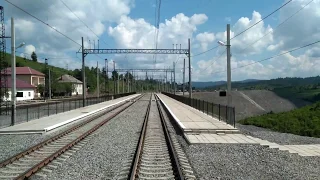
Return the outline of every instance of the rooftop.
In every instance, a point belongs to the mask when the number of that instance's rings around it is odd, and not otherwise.
[[[44,74],[40,72],[29,67],[16,67],[16,75],[32,75],[45,76]],[[11,67],[10,67],[6,69],[7,72],[6,73],[7,75],[11,75]],[[1,74],[4,74],[4,71],[1,71]]]
[[[66,74],[64,75],[63,75],[58,78],[58,82],[67,82],[79,84],[82,84],[82,82],[74,77],[70,75]]]
[[[22,80],[18,79],[16,79],[16,88],[19,89],[26,88],[30,89],[34,89],[36,87]],[[10,88],[12,87],[11,78],[8,78],[6,84],[7,87]],[[4,87],[5,85],[4,79],[0,79],[2,80],[1,83],[1,87]]]

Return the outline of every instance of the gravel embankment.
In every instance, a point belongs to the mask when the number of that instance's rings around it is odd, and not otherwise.
[[[236,120],[240,120],[245,118],[263,114],[267,113],[271,111],[276,112],[282,112],[287,111],[306,105],[311,104],[302,100],[298,100],[293,98],[289,100],[278,96],[278,95],[271,91],[263,90],[248,90],[246,91],[241,91],[256,103],[261,106],[264,110],[259,109],[256,105],[252,104],[250,101],[243,97],[239,91],[231,91],[232,102],[232,106],[235,107],[236,115]],[[219,104],[227,105],[227,97],[219,97],[219,92],[197,92],[193,94],[193,98],[199,99]]]
[[[84,121],[80,121],[78,122],[72,123],[56,130],[54,130],[48,133],[42,134],[23,134],[1,135],[0,133],[0,150],[1,148],[0,155],[0,162],[4,160],[33,146],[43,141],[52,137],[65,130],[82,122]],[[111,108],[107,108],[106,110],[110,109]]]
[[[194,169],[194,171],[198,179],[236,179],[251,180],[262,179],[266,180],[281,179],[297,179],[301,180],[308,179],[318,179],[320,176],[320,157],[304,157],[286,152],[257,145],[246,145],[224,144],[218,144],[186,145],[186,143],[182,143],[185,151]],[[185,140],[180,138],[180,143]]]
[[[235,107],[236,113],[236,120],[240,120],[249,117],[266,113],[266,112],[260,109],[256,106],[243,97],[239,92],[233,91],[232,93],[231,91],[232,102],[232,106]],[[227,103],[227,98],[225,97],[220,97],[218,92],[199,92],[193,94],[193,98],[204,100],[210,102],[214,102],[212,103],[226,105]]]
[[[111,179],[117,175],[120,172],[124,162],[134,153],[136,144],[142,124],[145,113],[147,107],[148,101],[140,101],[130,107],[110,121],[110,122],[103,126],[95,132],[95,138],[90,141],[60,166],[48,175],[46,179],[88,179]]]
[[[265,90],[243,90],[245,91],[240,91],[242,92],[248,96],[257,103],[261,106],[268,111],[279,112],[289,111],[293,109],[297,108],[311,104],[312,103],[303,100],[291,98],[292,99],[286,99],[277,95],[277,94],[271,91]]]
[[[268,129],[263,128],[250,125],[248,125],[236,124],[236,127],[244,134],[263,139],[272,142],[284,145],[287,145],[292,144],[290,145],[299,144],[320,144],[320,138],[309,137],[305,136],[294,135],[294,134],[276,132]]]

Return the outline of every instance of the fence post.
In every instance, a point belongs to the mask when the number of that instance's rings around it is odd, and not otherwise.
[[[207,107],[207,114],[209,114],[209,109],[208,111],[209,108],[208,107],[209,103],[207,102],[206,101]]]
[[[58,109],[57,102],[55,102],[56,108],[56,115],[58,113]]]
[[[29,109],[27,105],[27,123],[29,119]]]
[[[76,101],[77,103],[77,100],[73,101],[75,102],[75,108],[73,109],[76,109],[77,105]]]
[[[204,100],[202,100],[202,111],[204,114]]]
[[[69,112],[71,109],[71,100],[68,100],[69,104]]]
[[[63,103],[63,113],[64,111],[65,105],[64,101],[62,101]]]
[[[220,120],[220,103],[218,107],[219,115],[219,122]]]
[[[213,117],[214,112],[213,114],[214,110],[214,103],[212,103],[212,110],[211,108],[212,111],[211,116]]]
[[[40,117],[40,104],[38,107],[38,120]]]
[[[235,106],[233,109],[233,125],[235,128]]]
[[[49,102],[47,102],[48,113],[48,117],[50,115],[49,104]]]
[[[226,107],[226,122],[228,125],[228,106],[224,106]]]

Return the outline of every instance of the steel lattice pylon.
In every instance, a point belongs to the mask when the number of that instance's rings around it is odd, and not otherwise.
[[[1,73],[0,78],[0,115],[4,114],[8,114],[8,105],[9,105],[7,100],[4,100],[4,97],[6,97],[8,92],[8,86],[7,88],[8,82],[7,73],[8,63],[6,60],[6,40],[5,33],[4,14],[4,10],[3,6],[0,6],[0,13],[1,29],[0,48],[0,69]],[[4,106],[5,108],[5,109],[3,108]]]

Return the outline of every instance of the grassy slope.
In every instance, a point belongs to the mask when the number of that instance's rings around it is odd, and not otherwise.
[[[318,99],[315,98],[316,95],[320,94],[320,89],[305,89],[300,92],[294,88],[290,87],[285,87],[287,88],[278,88],[273,90],[276,94],[282,97],[287,98],[291,98],[293,97],[297,99],[301,99],[306,100],[312,102],[314,102],[318,100]]]
[[[320,139],[320,101],[312,105],[286,112],[274,114],[268,114],[249,118],[242,120],[238,122],[245,125],[253,125],[270,129],[276,131],[287,133],[289,133],[306,136],[319,137]]]
[[[28,59],[24,60],[23,58],[16,56],[16,63],[17,67],[27,66],[38,71],[42,72],[45,67],[44,63],[36,62],[33,61]],[[61,75],[66,74],[71,71],[66,70],[66,69],[53,66],[48,65],[50,66],[52,71],[58,75]],[[6,55],[6,59],[9,64],[10,67],[11,65],[11,56],[12,55],[8,54]]]

